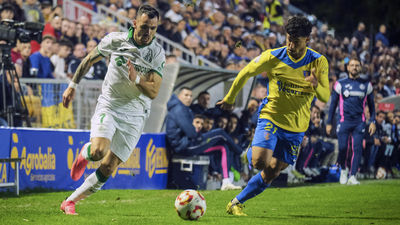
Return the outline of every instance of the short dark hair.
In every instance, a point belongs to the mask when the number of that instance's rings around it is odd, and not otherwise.
[[[294,38],[303,37],[309,37],[310,33],[311,33],[312,25],[310,21],[306,18],[303,16],[295,16],[291,18],[290,18],[287,23],[285,27],[286,32],[292,37]]]
[[[183,87],[182,87],[179,89],[179,93],[183,91],[183,90],[187,90],[192,91],[192,89],[186,86]]]
[[[205,91],[203,91],[198,94],[197,99],[201,96],[204,95],[210,95],[209,92]]]
[[[197,118],[204,120],[207,119],[205,118],[207,117],[202,114],[195,114],[193,120]]]
[[[59,45],[61,46],[65,46],[70,48],[73,49],[73,44],[70,40],[66,39],[62,39],[58,41]]]
[[[157,9],[148,4],[145,4],[140,6],[137,12],[137,17],[139,17],[143,14],[144,14],[148,15],[150,19],[157,17],[157,19],[160,19],[160,14]]]

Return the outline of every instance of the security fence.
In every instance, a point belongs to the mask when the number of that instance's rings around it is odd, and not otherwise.
[[[90,120],[95,108],[98,97],[101,91],[101,81],[82,80],[76,91],[74,99],[68,108],[63,107],[62,102],[62,95],[64,91],[68,86],[68,81],[51,79],[21,79],[21,84],[22,96],[24,96],[29,114],[29,119],[31,123],[32,127],[80,129],[90,129]]]

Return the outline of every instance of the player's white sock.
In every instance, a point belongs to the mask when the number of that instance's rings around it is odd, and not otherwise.
[[[229,178],[224,178],[222,181],[222,185],[229,183],[232,183]]]
[[[231,171],[229,171],[229,179],[230,183],[233,183],[234,179],[234,173]]]
[[[71,201],[76,202],[81,200],[87,197],[101,189],[101,188],[104,184],[106,180],[99,170],[95,170],[97,171],[93,173],[88,176],[82,185],[73,192],[67,199],[67,201]]]
[[[235,198],[231,200],[232,204],[234,205],[240,203],[236,197]]]
[[[90,142],[86,143],[83,147],[83,151],[82,149],[81,154],[86,160],[90,161],[94,161],[91,157],[90,155],[91,145],[93,143]]]

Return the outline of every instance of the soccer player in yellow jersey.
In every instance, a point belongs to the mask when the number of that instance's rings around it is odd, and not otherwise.
[[[268,80],[268,93],[259,109],[259,118],[252,145],[247,154],[249,163],[261,172],[251,178],[243,191],[227,204],[227,213],[239,216],[245,216],[242,210],[245,201],[256,196],[265,190],[280,173],[285,168],[296,161],[299,147],[309,124],[311,103],[315,97],[324,102],[328,101],[330,94],[328,76],[328,63],[326,57],[307,47],[312,26],[306,17],[292,17],[285,26],[286,32],[286,46],[280,48],[267,50],[253,60],[244,68],[240,72],[234,81],[230,90],[223,100],[217,103],[223,109],[232,109],[237,94],[251,76],[255,76],[263,72],[267,72]]]

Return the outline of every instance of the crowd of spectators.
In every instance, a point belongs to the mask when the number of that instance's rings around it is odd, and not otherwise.
[[[108,1],[97,1],[124,17],[131,19],[135,18],[138,7],[143,3],[151,4],[160,10],[162,17],[161,23],[158,29],[159,34],[183,46],[198,55],[229,70],[239,70],[263,51],[285,45],[285,32],[282,25],[290,17],[289,0],[224,1],[220,0],[183,1],[149,0],[112,0]],[[309,16],[314,25],[310,38],[309,47],[326,56],[330,66],[329,79],[332,88],[336,80],[347,77],[346,66],[350,58],[355,57],[361,60],[363,68],[363,78],[371,81],[374,87],[377,115],[378,130],[374,137],[366,137],[362,171],[368,174],[374,173],[378,167],[384,167],[395,175],[399,160],[400,112],[380,109],[378,101],[386,97],[400,94],[400,47],[391,45],[387,36],[387,27],[382,24],[375,36],[369,36],[364,23],[360,22],[351,36],[339,37],[325,24],[319,26],[315,17]],[[125,19],[115,20],[105,18],[97,24],[91,23],[90,19],[83,16],[74,21],[66,19],[61,6],[53,7],[50,1],[25,0],[27,1],[2,1],[1,20],[10,19],[21,21],[41,22],[45,24],[41,45],[34,41],[27,43],[18,42],[11,55],[19,76],[44,78],[67,79],[71,77],[82,59],[106,34],[118,30],[117,24]],[[223,115],[217,108],[209,109],[200,95],[195,105],[191,107],[194,113],[205,115],[203,130],[219,127],[225,129],[232,137],[243,136],[243,143],[237,142],[244,150],[249,141],[256,122],[256,113],[260,100],[266,93],[266,74],[259,74],[257,84],[247,108],[236,115],[232,112]],[[337,147],[334,136],[328,136],[322,133],[327,106],[317,101],[310,123],[310,129],[307,133],[297,165],[297,170],[309,176],[319,176],[321,168],[325,168],[334,164]],[[99,61],[84,78],[88,79],[103,79],[107,70],[107,61]],[[180,58],[183,53],[175,49],[171,54]]]

